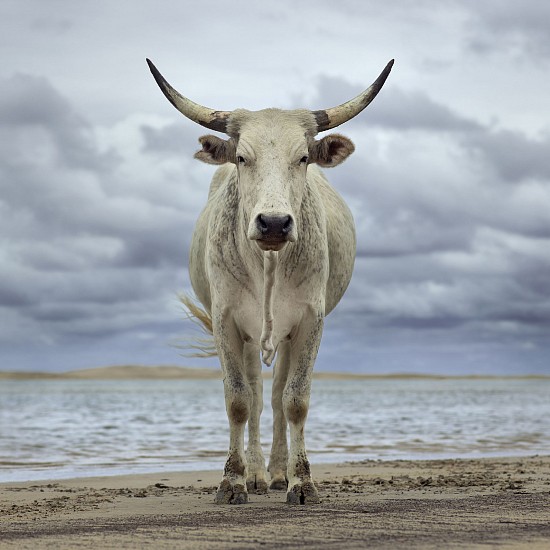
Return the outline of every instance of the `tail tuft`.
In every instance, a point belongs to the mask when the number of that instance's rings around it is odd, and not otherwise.
[[[184,354],[189,357],[213,357],[217,356],[217,351],[214,344],[212,323],[212,319],[209,313],[204,309],[198,305],[197,301],[190,296],[184,293],[179,295],[180,303],[181,301],[186,318],[196,324],[206,336],[202,338],[189,338],[180,347],[185,350],[197,350],[191,353]]]

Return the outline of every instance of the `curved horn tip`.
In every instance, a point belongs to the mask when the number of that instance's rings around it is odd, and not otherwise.
[[[381,88],[384,84],[391,71],[395,61],[394,59],[391,59],[373,84],[374,86]]]
[[[395,62],[395,59],[391,59],[387,64],[383,72],[386,73],[386,72],[389,74]]]
[[[146,61],[151,72],[157,82],[160,85],[161,82],[165,80],[162,76],[160,72],[149,58],[146,58]]]
[[[318,132],[325,131],[336,127],[346,122],[357,115],[371,103],[380,91],[390,73],[394,63],[394,59],[391,59],[370,87],[356,97],[341,105],[329,109],[314,111],[312,112],[316,120]]]
[[[222,111],[211,109],[195,103],[182,95],[167,82],[160,72],[150,60],[146,57],[146,61],[153,76],[157,84],[165,96],[176,109],[189,119],[209,129],[221,132],[226,134],[227,128],[227,120],[231,113],[230,111]]]

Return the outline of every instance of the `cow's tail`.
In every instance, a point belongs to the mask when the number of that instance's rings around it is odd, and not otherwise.
[[[206,336],[190,338],[186,339],[179,347],[187,351],[185,355],[189,357],[212,357],[217,356],[217,351],[214,342],[213,336],[212,319],[209,313],[204,309],[198,305],[197,301],[187,294],[184,293],[179,295],[180,302],[182,303],[184,312],[187,319],[195,323]]]

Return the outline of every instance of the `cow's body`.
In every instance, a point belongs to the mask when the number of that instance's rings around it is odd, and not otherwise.
[[[324,316],[338,303],[351,278],[355,254],[355,238],[353,221],[349,209],[314,165],[309,170],[298,229],[302,238],[286,247],[279,255],[273,292],[273,342],[279,353],[274,369],[273,404],[275,426],[270,470],[273,487],[286,487],[287,465],[286,424],[283,406],[283,393],[290,369],[292,373],[286,400],[305,403],[302,409],[304,415],[309,397],[311,372],[321,337]],[[249,487],[261,490],[267,488],[266,470],[260,445],[259,422],[262,398],[262,382],[260,356],[260,339],[262,327],[262,306],[264,287],[264,271],[263,253],[242,231],[243,222],[239,214],[236,169],[234,165],[227,165],[218,169],[213,181],[208,203],[198,220],[192,243],[189,269],[194,291],[204,306],[212,315],[216,344],[220,357],[228,356],[222,362],[228,395],[228,413],[232,410],[232,401],[248,400],[252,406],[249,419],[248,477]],[[303,370],[296,367],[291,370],[291,344],[298,337],[305,343],[297,346],[304,362]],[[243,486],[244,476],[237,476],[236,482]],[[229,358],[241,354],[234,365]],[[239,454],[236,448],[230,451]]]
[[[298,229],[305,237],[279,254],[275,307],[282,312],[277,316],[276,331],[284,337],[283,319],[294,311],[294,306],[304,300],[308,291],[323,299],[323,315],[330,313],[341,299],[351,279],[355,255],[355,232],[352,214],[340,195],[331,187],[324,174],[314,164],[308,168],[307,187],[302,204],[302,210]],[[263,293],[263,259],[261,251],[252,243],[244,238],[238,207],[237,173],[234,165],[226,164],[217,170],[212,180],[207,204],[196,224],[190,254],[189,270],[194,292],[210,313],[212,306],[211,286],[216,284],[216,265],[220,262],[224,280],[229,275],[228,285],[232,288],[231,296],[238,297],[237,312],[243,303],[252,301],[252,309],[247,318],[253,325],[243,329],[258,342],[262,324],[261,308]],[[224,248],[232,241],[238,245],[224,252]],[[214,279],[210,281],[207,264]],[[302,231],[301,227],[308,227],[308,232]]]
[[[339,302],[351,279],[355,254],[355,235],[352,215],[343,200],[330,185],[317,165],[336,166],[353,152],[353,145],[348,139],[336,134],[317,141],[313,138],[318,131],[342,123],[332,111],[284,111],[273,109],[255,112],[240,110],[229,113],[212,111],[197,113],[197,106],[177,94],[152,66],[155,78],[171,102],[187,116],[210,128],[223,130],[232,138],[226,141],[211,135],[200,138],[203,148],[195,157],[220,166],[212,181],[206,206],[198,219],[192,241],[189,270],[195,294],[211,318],[213,335],[223,371],[226,407],[230,426],[230,446],[223,477],[216,496],[217,503],[245,503],[250,490],[266,493],[268,485],[267,472],[260,444],[259,424],[262,407],[262,384],[260,352],[268,365],[276,354],[272,403],[274,413],[273,444],[268,468],[273,489],[287,489],[287,501],[291,503],[318,503],[318,494],[312,480],[305,447],[304,428],[309,405],[312,372],[322,334],[324,318]],[[244,446],[245,427],[247,423],[249,436],[246,453]],[[370,102],[389,73],[390,64],[383,78]],[[287,446],[287,425],[291,444]],[[331,117],[340,121],[330,125]]]

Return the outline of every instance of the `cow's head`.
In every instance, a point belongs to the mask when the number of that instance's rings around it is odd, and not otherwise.
[[[304,192],[308,165],[314,163],[324,167],[336,166],[346,159],[354,150],[353,142],[339,134],[328,135],[318,140],[314,138],[319,133],[336,127],[357,115],[372,101],[382,87],[393,65],[392,59],[375,82],[364,92],[348,102],[333,108],[319,111],[266,109],[254,112],[238,109],[234,111],[218,111],[201,106],[184,97],[171,87],[152,63],[147,60],[152,73],[160,88],[172,104],[185,116],[207,128],[227,134],[230,138],[225,140],[213,135],[207,135],[200,138],[202,148],[194,157],[209,164],[231,163],[236,164],[243,212],[246,219],[248,239],[256,241],[261,250],[280,250],[289,242],[295,241],[298,237],[297,221]]]

